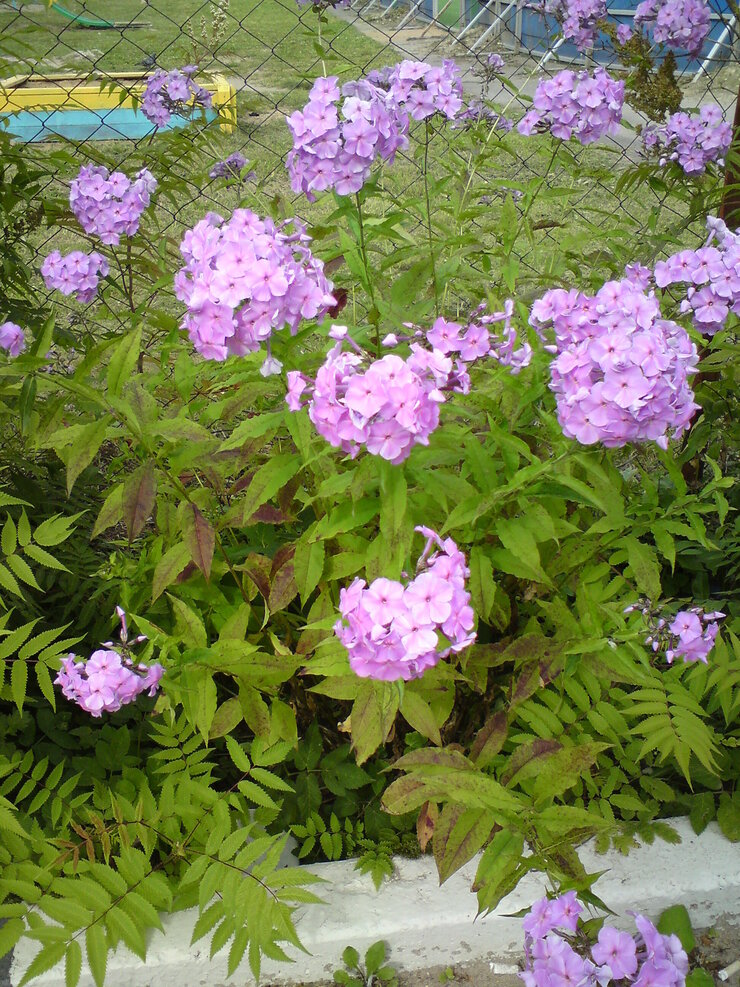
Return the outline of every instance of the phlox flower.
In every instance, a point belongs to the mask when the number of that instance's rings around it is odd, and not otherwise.
[[[708,336],[712,336],[724,327],[730,313],[740,316],[740,233],[732,233],[722,221],[709,217],[707,221],[709,236],[705,245],[697,250],[682,250],[655,265],[655,283],[660,289],[676,284],[687,284],[686,294],[681,303],[681,312],[691,315],[695,329]]]
[[[634,22],[636,27],[646,26],[652,33],[654,40],[676,50],[684,50],[695,56],[699,53],[711,27],[710,10],[705,0],[642,0],[635,9]]]
[[[405,583],[380,577],[368,585],[360,578],[340,591],[340,618],[334,626],[335,634],[348,651],[350,666],[357,675],[385,681],[416,679],[452,652],[461,651],[475,640],[474,617],[465,583],[470,573],[465,558],[451,539],[442,540],[432,529],[416,527],[428,540],[417,566],[417,576]]]
[[[565,70],[548,79],[542,79],[537,85],[532,108],[522,119],[517,128],[521,134],[529,135],[536,130],[549,130],[553,136],[566,140],[574,136],[583,145],[591,144],[606,134],[615,133],[621,120],[624,97],[624,82],[615,80],[602,68],[597,68],[591,76],[585,69],[577,74],[570,70]]]
[[[663,319],[655,296],[646,293],[629,278],[607,283],[594,296],[554,288],[531,306],[530,323],[542,334],[551,325],[555,338],[550,384],[557,401],[558,417],[565,435],[587,445],[599,442],[610,448],[633,442],[654,441],[665,449],[670,438],[685,432],[697,408],[688,379],[696,370],[699,354],[684,329],[676,323]]]
[[[408,117],[388,94],[367,80],[345,83],[340,90],[336,76],[316,80],[312,88],[307,106],[285,118],[293,137],[293,146],[286,161],[293,191],[305,193],[309,201],[314,201],[317,192],[333,189],[340,195],[354,194],[363,187],[376,160],[393,161],[397,149],[407,146]]]
[[[188,115],[197,107],[210,110],[212,104],[212,94],[197,83],[193,77],[197,70],[197,66],[187,66],[180,70],[176,69],[166,72],[158,68],[148,80],[141,101],[141,110],[145,117],[157,127],[167,126],[173,115],[184,116]]]
[[[207,359],[225,360],[229,355],[241,355],[258,350],[262,341],[268,345],[268,356],[262,372],[266,375],[280,371],[280,364],[269,354],[269,341],[273,333],[287,327],[293,335],[302,319],[321,318],[335,301],[321,261],[314,257],[309,248],[310,239],[299,220],[287,220],[278,227],[269,219],[263,220],[249,209],[236,209],[229,221],[216,214],[209,214],[184,235],[180,248],[185,265],[175,278],[175,295],[189,308],[182,323],[195,347]]]
[[[109,174],[105,167],[83,165],[70,187],[70,206],[77,220],[85,231],[98,237],[103,244],[118,245],[122,236],[131,237],[138,231],[141,215],[151,202],[151,196],[157,187],[157,181],[147,169],[140,170],[133,181],[120,171]]]
[[[65,296],[74,294],[78,301],[89,303],[96,297],[100,278],[107,276],[109,269],[108,261],[96,251],[87,254],[81,251],[73,251],[64,256],[57,250],[49,254],[42,264],[41,273],[48,288],[58,290]]]
[[[0,324],[0,349],[6,350],[11,357],[17,357],[25,348],[25,335],[23,330],[18,324],[9,321]]]

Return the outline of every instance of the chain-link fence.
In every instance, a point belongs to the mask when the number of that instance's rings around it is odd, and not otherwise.
[[[287,0],[52,0],[0,0],[0,118],[4,127],[33,147],[34,161],[48,160],[48,183],[44,191],[65,195],[63,184],[80,164],[95,161],[114,167],[146,164],[156,142],[171,177],[179,179],[178,195],[158,197],[161,236],[175,248],[183,229],[210,210],[234,208],[233,192],[211,174],[214,164],[238,152],[249,160],[256,189],[271,198],[279,197],[295,216],[307,215],[306,198],[292,193],[284,163],[292,141],[284,117],[305,104],[312,79],[328,71],[350,80],[405,58],[440,65],[450,57],[460,66],[466,98],[487,101],[504,117],[518,120],[527,109],[540,77],[563,69],[601,66],[625,75],[624,51],[611,32],[597,31],[596,42],[584,53],[564,37],[557,22],[534,7],[514,0],[356,0],[325,12]],[[644,101],[630,100],[618,132],[594,148],[577,148],[574,152],[589,170],[582,191],[571,188],[567,208],[592,229],[596,212],[621,219],[630,238],[649,222],[651,195],[657,203],[665,194],[658,186],[642,185],[638,198],[618,191],[617,178],[626,165],[642,160],[640,129],[654,113]],[[732,121],[740,78],[733,0],[712,0],[710,30],[698,54],[668,53],[686,109],[716,103]],[[172,135],[155,129],[136,107],[147,80],[157,68],[170,69],[193,62],[213,93],[214,111],[187,128],[195,153],[187,155]],[[515,136],[501,165],[498,194],[519,191],[535,178],[555,187],[560,180],[535,145]],[[58,224],[37,229],[31,242],[39,258],[68,244],[71,234]],[[655,66],[644,87],[654,98],[677,106],[675,91],[666,102],[661,67],[668,49],[654,44]],[[421,164],[409,153],[394,171],[398,191],[415,186]],[[436,129],[434,159],[444,165],[445,155],[458,153],[448,138],[452,130]],[[611,26],[634,26],[634,10],[629,4],[608,11]],[[538,228],[545,240],[559,220],[552,212],[542,214]],[[538,259],[525,253],[521,261],[534,267]],[[309,218],[315,223],[322,214],[320,202]],[[60,165],[59,148],[64,149],[66,166]]]

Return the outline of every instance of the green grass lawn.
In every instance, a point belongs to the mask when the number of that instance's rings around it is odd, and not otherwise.
[[[30,70],[39,74],[70,71],[111,73],[141,69],[141,62],[154,55],[159,65],[169,69],[194,61],[207,71],[221,72],[240,85],[244,95],[263,107],[265,102],[275,105],[296,87],[302,77],[316,74],[320,62],[313,43],[316,17],[311,8],[300,8],[291,0],[232,0],[227,4],[222,30],[215,34],[213,13],[218,5],[211,0],[153,0],[145,5],[139,0],[86,0],[63,0],[63,5],[73,13],[121,22],[131,22],[131,28],[110,30],[82,28],[43,3],[18,1],[17,11],[6,0],[0,3],[0,78]],[[346,76],[359,74],[379,56],[380,45],[335,18],[331,18],[323,33]]]

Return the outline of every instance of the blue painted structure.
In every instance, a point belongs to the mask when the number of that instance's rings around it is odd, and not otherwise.
[[[502,28],[518,37],[523,48],[538,54],[543,54],[551,48],[560,35],[556,18],[546,17],[535,10],[524,8],[520,10],[521,32],[515,26],[516,10],[512,10],[502,24]],[[678,51],[674,51],[680,71],[695,72],[720,37],[732,14],[726,0],[711,0],[712,25],[708,36],[699,55],[693,57]],[[641,0],[619,0],[608,9],[609,19],[619,24],[633,25],[634,11]],[[606,64],[613,62],[615,58],[614,48],[609,38],[601,33],[592,54],[593,60]],[[500,0],[498,5],[492,0],[482,4],[476,0],[468,0],[469,21],[486,5],[490,11],[490,16],[484,16],[478,23],[483,26],[492,20],[498,9],[503,10],[506,4]],[[559,46],[557,53],[558,59],[582,60],[583,56],[572,42],[568,41]],[[729,60],[731,54],[729,46],[724,45],[714,56],[713,63]]]
[[[77,142],[87,140],[137,140],[150,135],[159,130],[180,128],[189,125],[189,119],[174,115],[166,126],[157,128],[138,110],[128,107],[114,107],[95,109],[75,109],[23,110],[10,113],[0,113],[0,125],[5,131],[23,142],[38,142],[61,138]],[[206,119],[210,122],[219,118],[218,110],[207,110]]]

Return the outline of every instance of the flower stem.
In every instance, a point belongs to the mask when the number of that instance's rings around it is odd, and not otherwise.
[[[440,314],[440,309],[439,286],[437,277],[436,262],[433,239],[428,174],[428,160],[430,140],[430,125],[428,117],[425,123],[425,141],[423,165],[424,185],[426,208],[427,229],[430,259],[431,265],[435,299],[435,314],[438,318]]]
[[[377,307],[373,285],[369,269],[362,211],[362,203],[359,192],[355,194],[357,208],[358,222],[360,238],[360,248],[361,256],[365,278],[365,286],[369,294],[372,306],[370,315],[370,319],[375,329],[375,338],[376,354],[379,359],[381,355],[381,346],[379,322],[379,312]]]

